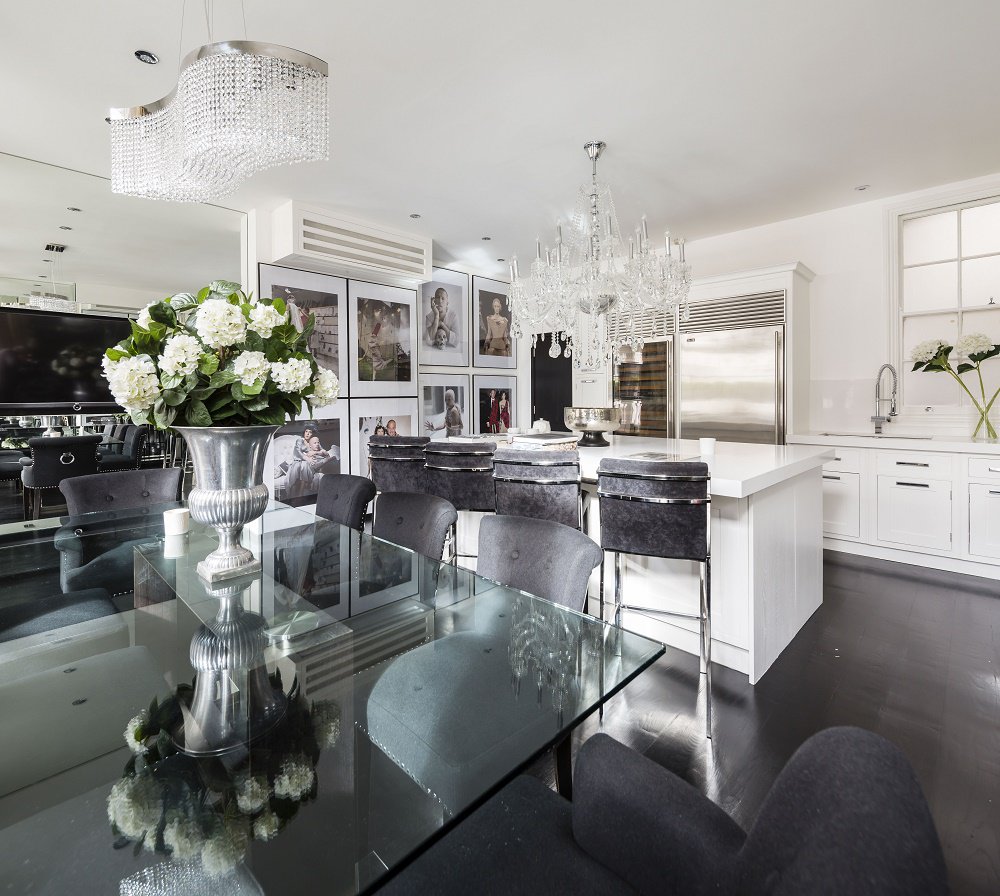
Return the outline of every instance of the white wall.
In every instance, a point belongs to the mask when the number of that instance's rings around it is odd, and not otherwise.
[[[928,208],[955,201],[978,191],[987,196],[996,191],[998,178],[994,176],[864,203],[691,242],[686,247],[695,279],[797,261],[809,267],[817,275],[810,285],[811,337],[811,428],[815,430],[868,430],[874,405],[874,377],[882,362],[900,363],[891,355],[888,221],[890,210],[919,206]]]

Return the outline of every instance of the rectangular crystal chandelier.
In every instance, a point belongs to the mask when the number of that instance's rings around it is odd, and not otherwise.
[[[176,88],[168,96],[145,106],[111,109],[112,192],[146,198],[180,201],[212,201],[237,190],[250,175],[277,165],[329,159],[328,67],[325,61],[293,49],[254,41],[231,41],[206,44],[185,57]]]

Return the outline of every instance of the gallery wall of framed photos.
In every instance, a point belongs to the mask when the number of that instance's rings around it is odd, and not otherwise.
[[[298,505],[314,504],[320,476],[327,472],[368,473],[367,441],[374,434],[426,435],[437,439],[458,435],[500,433],[511,427],[531,425],[518,419],[518,345],[510,334],[509,284],[463,271],[434,267],[431,280],[414,288],[391,286],[260,262],[258,266],[258,295],[283,298],[291,307],[294,320],[316,314],[316,328],[309,344],[320,366],[335,371],[340,381],[340,398],[333,406],[309,414],[308,409],[279,431],[270,449],[265,478],[277,499]]]

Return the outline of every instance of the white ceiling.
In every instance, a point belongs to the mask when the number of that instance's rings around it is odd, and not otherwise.
[[[531,253],[536,233],[546,239],[556,218],[567,215],[589,170],[581,145],[593,138],[609,143],[600,171],[613,188],[622,225],[627,228],[645,212],[654,234],[667,228],[690,239],[1000,171],[1000,118],[995,97],[1000,77],[1000,2],[965,0],[949,6],[927,0],[631,0],[512,0],[494,5],[458,0],[375,2],[371,0],[244,0],[249,37],[303,49],[330,62],[332,159],[259,174],[227,204],[243,209],[289,197],[329,205],[353,217],[434,237],[437,258],[502,274],[497,257]],[[201,2],[189,0],[181,38],[181,2],[34,0],[0,10],[3,52],[0,56],[0,150],[107,177],[109,167],[106,109],[157,100],[175,85],[178,55],[208,40]],[[215,0],[215,40],[244,37],[239,0]],[[131,56],[140,47],[160,54],[160,66],[144,66]]]

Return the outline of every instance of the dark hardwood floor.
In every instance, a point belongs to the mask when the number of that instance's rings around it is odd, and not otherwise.
[[[952,890],[956,894],[1000,894],[1000,586],[999,582],[826,552],[824,603],[757,686],[751,688],[745,676],[714,666],[714,737],[705,740],[697,657],[672,649],[610,704],[602,723],[594,716],[575,736],[576,744],[600,729],[682,776],[724,808],[744,827],[750,827],[775,777],[798,746],[813,733],[830,726],[855,725],[875,731],[897,744],[910,760],[927,797],[944,848]],[[533,773],[554,785],[554,770],[549,758],[535,766]]]

